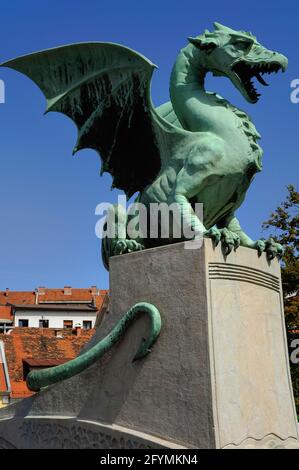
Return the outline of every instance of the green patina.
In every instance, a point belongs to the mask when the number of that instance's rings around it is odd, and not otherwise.
[[[266,252],[269,259],[282,254],[282,247],[271,239],[254,241],[243,232],[235,214],[242,203],[255,174],[262,170],[262,150],[258,142],[261,137],[248,115],[218,95],[205,91],[205,77],[210,71],[215,76],[227,77],[249,103],[255,104],[260,96],[254,87],[253,78],[266,85],[261,74],[287,70],[287,59],[282,55],[264,48],[251,33],[233,30],[215,22],[215,30],[189,39],[189,44],[180,51],[173,68],[170,81],[170,101],[157,108],[151,103],[150,84],[155,66],[148,59],[126,47],[110,43],[81,43],[46,50],[12,60],[1,65],[22,72],[34,81],[46,95],[48,111],[60,112],[71,118],[78,127],[78,138],[73,153],[84,148],[96,149],[102,158],[102,172],[107,171],[113,176],[113,186],[124,190],[128,198],[138,191],[137,201],[149,209],[151,203],[178,204],[181,218],[193,231],[212,238],[216,244],[221,241],[226,255],[240,245]],[[120,339],[131,322],[140,314],[147,314],[152,322],[148,338],[143,341],[134,359],[145,357],[159,334],[161,326],[160,312],[151,304],[139,303],[129,310],[107,336],[90,349],[67,363],[53,368],[30,372],[27,378],[28,387],[34,391],[78,374],[103,356]],[[116,234],[114,239],[104,238],[102,248],[104,265],[108,268],[110,256],[177,241],[171,236],[166,240],[158,236],[154,241],[146,232],[138,239],[129,239],[127,228],[130,218],[115,206],[113,210],[116,217]],[[201,222],[193,210],[195,201],[204,204],[204,217]]]
[[[129,326],[135,318],[143,314],[150,318],[150,331],[147,338],[143,338],[139,348],[132,361],[145,357],[150,351],[150,349],[159,335],[161,328],[161,319],[159,311],[154,305],[144,302],[135,305],[121,318],[108,335],[91,348],[74,359],[64,364],[51,368],[30,372],[27,377],[27,384],[29,388],[34,391],[38,391],[42,388],[66,379],[70,378],[86,369],[98,360],[119,341]]]
[[[205,91],[205,77],[210,71],[213,75],[227,77],[249,103],[257,103],[259,96],[253,83],[254,76],[261,84],[267,85],[261,74],[286,70],[287,58],[263,47],[251,33],[233,30],[215,22],[215,30],[189,39],[189,44],[180,51],[173,68],[170,81],[170,101],[157,108],[153,106],[150,95],[150,86],[154,65],[143,56],[123,46],[109,43],[83,43],[55,48],[18,58],[2,64],[24,73],[36,82],[47,98],[47,111],[61,112],[73,119],[78,129],[78,138],[74,151],[89,147],[98,151],[102,159],[102,169],[113,176],[113,186],[124,190],[128,198],[138,191],[138,202],[149,208],[151,203],[177,203],[182,221],[196,234],[202,232],[217,243],[221,241],[226,255],[240,245],[266,252],[269,259],[282,254],[282,247],[271,239],[254,241],[243,231],[235,214],[242,203],[255,174],[262,170],[262,150],[258,143],[260,136],[248,115],[218,95]],[[177,241],[171,236],[166,240],[159,236],[154,240],[145,233],[137,239],[130,239],[126,229],[130,218],[120,213],[115,205],[116,225],[125,229],[116,233],[114,239],[104,238],[102,247],[103,260],[107,269],[110,256]],[[193,210],[195,201],[204,205],[204,216],[202,222]]]

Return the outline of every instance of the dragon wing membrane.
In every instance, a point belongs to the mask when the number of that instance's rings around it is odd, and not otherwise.
[[[143,56],[128,48],[116,44],[95,42],[69,45],[46,50],[21,57],[1,64],[25,74],[37,84],[47,99],[47,112],[54,111],[65,114],[76,123],[78,131],[78,137],[74,152],[84,148],[92,148],[99,152],[102,159],[102,170],[110,173],[113,178],[113,186],[125,191],[128,197],[151,183],[159,172],[161,164],[158,144],[155,132],[154,114],[150,96],[150,82],[155,65]]]

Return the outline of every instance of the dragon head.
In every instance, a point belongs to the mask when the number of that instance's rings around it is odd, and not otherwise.
[[[286,70],[288,63],[287,58],[281,54],[267,49],[260,44],[252,33],[241,31],[236,31],[218,23],[214,23],[215,30],[212,33],[207,30],[201,35],[194,38],[188,38],[188,41],[204,52],[204,64],[206,69],[212,72],[216,76],[227,76],[248,102],[252,103],[256,103],[261,95],[257,92],[254,82],[255,77],[263,86],[269,86],[261,75]]]

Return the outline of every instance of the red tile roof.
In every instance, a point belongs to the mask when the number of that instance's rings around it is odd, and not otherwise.
[[[12,310],[10,306],[1,306],[0,304],[0,320],[12,320]]]
[[[11,304],[22,305],[20,304],[30,305],[38,303],[51,302],[79,302],[91,302],[95,301],[97,307],[101,306],[105,296],[108,291],[106,290],[100,290],[95,287],[85,288],[76,288],[66,287],[58,289],[44,288],[39,288],[35,291],[11,291],[8,289],[4,291],[0,291],[0,305],[6,305]]]
[[[72,330],[63,330],[63,338],[55,337],[55,330],[51,329],[25,328],[14,328],[10,334],[0,333],[0,340],[4,340],[5,352],[12,392],[12,398],[24,398],[33,394],[27,387],[24,377],[24,364],[28,367],[42,367],[51,366],[62,363],[77,356],[82,347],[91,337],[94,330],[82,330],[79,336],[72,335]],[[81,308],[88,309],[92,304],[100,313],[104,302],[108,294],[108,290],[100,290],[94,287],[78,289],[69,287],[58,289],[39,288],[34,291],[12,291],[8,289],[0,292],[0,319],[12,320],[12,310],[11,305],[21,307],[32,306],[36,308],[62,308],[66,310]],[[3,379],[4,370],[0,362],[0,390],[4,385]],[[100,323],[99,317],[96,324]]]
[[[21,291],[13,291],[7,290],[9,291],[0,291],[0,305],[13,304],[30,304],[35,303],[35,292]]]
[[[104,301],[107,300],[107,297],[109,293],[109,290],[100,290],[99,293],[99,295],[94,297],[94,301],[96,306],[99,311],[103,305]]]
[[[22,328],[14,328],[10,334],[0,334],[0,339],[4,342],[5,348],[5,352],[12,392],[11,394],[12,398],[22,398],[30,396],[33,394],[27,387],[24,377],[24,366],[23,361],[34,364],[51,365],[65,362],[77,356],[79,352],[93,334],[95,330],[81,330],[81,334],[77,336],[73,334],[72,330],[62,329],[63,338],[57,337],[54,329]]]
[[[5,360],[5,354],[4,345],[2,342],[0,345],[0,392],[2,395],[5,394],[9,394],[10,390],[9,389],[9,379],[7,375],[7,369],[4,364]]]
[[[2,362],[0,362],[0,394],[2,391],[2,393],[7,391],[7,387],[5,373],[4,366]]]
[[[97,288],[94,294],[92,288],[83,289],[74,288],[70,288],[70,294],[66,293],[64,289],[46,289],[44,294],[38,293],[38,302],[56,302],[63,301],[67,302],[74,301],[81,302],[79,301],[85,302],[89,301],[90,303],[97,294],[101,292]]]

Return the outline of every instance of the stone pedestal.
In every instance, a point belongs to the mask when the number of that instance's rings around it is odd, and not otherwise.
[[[194,250],[190,243],[181,243],[112,258],[110,274],[111,304],[109,312],[87,348],[105,336],[123,314],[137,302],[148,302],[156,305],[162,315],[162,328],[160,336],[147,357],[142,360],[131,362],[149,326],[147,317],[141,317],[135,321],[119,343],[99,361],[78,376],[47,388],[34,397],[0,411],[0,446],[61,448],[66,447],[128,448],[146,447],[195,448],[298,447],[298,429],[290,378],[283,312],[279,265],[277,261],[268,262],[264,254],[260,259],[255,251],[241,248],[225,258],[220,247],[213,248],[211,241],[205,239],[203,248]]]

